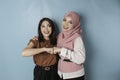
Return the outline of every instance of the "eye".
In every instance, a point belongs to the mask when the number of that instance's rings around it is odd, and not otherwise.
[[[72,21],[69,21],[70,24],[72,24]]]
[[[46,26],[42,25],[41,28],[44,28]]]
[[[63,20],[64,21],[66,21],[65,17]]]
[[[49,24],[46,26],[51,27],[51,25]]]

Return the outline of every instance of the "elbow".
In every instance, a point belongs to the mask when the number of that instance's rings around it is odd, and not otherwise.
[[[27,57],[26,53],[23,49],[22,54],[22,56],[25,57]]]
[[[82,58],[76,61],[77,64],[81,64],[85,63],[85,57]]]
[[[24,57],[29,57],[30,55],[29,54],[30,52],[28,48],[24,48],[22,51],[21,55]]]
[[[85,58],[83,58],[83,61],[82,59],[81,63],[85,63]]]
[[[78,64],[82,64],[85,63],[86,59],[86,55],[82,55],[82,56],[78,58]]]
[[[22,56],[25,57],[26,56],[24,52],[22,52]]]

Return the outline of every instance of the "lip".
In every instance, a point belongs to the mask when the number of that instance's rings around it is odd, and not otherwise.
[[[44,34],[49,34],[49,32],[44,32]]]
[[[64,29],[68,29],[68,27],[63,26]]]

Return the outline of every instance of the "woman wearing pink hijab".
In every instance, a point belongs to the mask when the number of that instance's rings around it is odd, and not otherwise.
[[[79,15],[75,12],[71,11],[71,12],[66,13],[62,21],[62,30],[60,34],[58,36],[57,47],[54,48],[54,54],[57,54],[58,53],[60,57],[58,64],[58,73],[62,80],[84,80],[85,70],[84,72],[84,68],[85,56],[86,58],[85,53],[85,49],[83,41],[81,37],[81,33],[82,31],[80,25],[80,19]]]

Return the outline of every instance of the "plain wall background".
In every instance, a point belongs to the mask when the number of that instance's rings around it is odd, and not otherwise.
[[[64,14],[68,11],[75,11],[79,13],[81,17],[81,25],[82,23],[84,41],[86,49],[86,57],[87,55],[85,67],[86,67],[86,80],[120,80],[120,0],[0,0],[0,80],[33,80],[33,71],[34,65],[32,57],[22,57],[21,54],[22,49],[26,46],[28,42],[33,36],[37,35],[37,29],[39,20],[44,17],[49,17],[55,21],[59,28],[60,31],[61,29],[61,21],[63,17]]]

